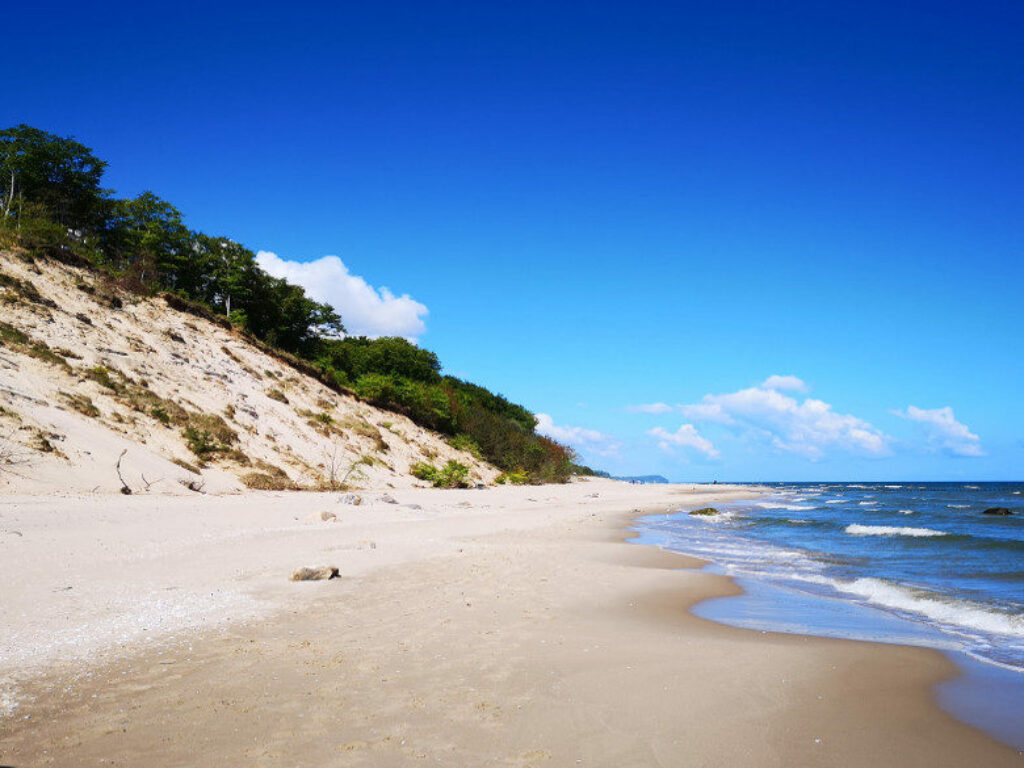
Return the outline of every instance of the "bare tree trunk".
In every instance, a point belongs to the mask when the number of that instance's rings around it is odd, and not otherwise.
[[[13,169],[11,170],[9,192],[6,198],[4,210],[4,218],[8,218],[15,194],[15,173]]]

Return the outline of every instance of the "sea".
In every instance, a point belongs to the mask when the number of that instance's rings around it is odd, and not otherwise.
[[[768,493],[752,500],[718,505],[718,516],[690,516],[690,507],[638,520],[639,541],[709,560],[709,570],[732,576],[745,591],[742,596],[709,600],[693,609],[705,618],[745,628],[931,647],[947,653],[960,667],[961,676],[939,686],[938,701],[955,716],[1020,749],[1024,749],[1024,483],[785,483],[761,485]],[[1010,509],[1012,516],[986,515],[983,510],[995,507]]]

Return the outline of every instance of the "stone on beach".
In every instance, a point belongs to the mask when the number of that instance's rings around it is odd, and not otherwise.
[[[351,493],[347,493],[338,498],[338,503],[350,505],[360,505],[362,502],[362,497],[357,494]]]
[[[396,504],[398,503],[396,499],[390,495],[385,493],[380,496],[379,499],[382,503],[392,504]]]
[[[328,580],[340,577],[338,567],[330,566],[322,566],[318,567],[301,567],[292,574],[291,579],[293,581]]]
[[[1014,514],[1010,509],[1003,507],[994,507],[983,510],[983,514],[989,515],[1000,516],[1009,516]]]
[[[706,507],[704,508],[698,509],[690,511],[689,514],[695,516],[712,516],[720,514],[717,509],[710,507]]]

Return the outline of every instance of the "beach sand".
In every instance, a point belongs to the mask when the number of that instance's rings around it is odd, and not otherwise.
[[[929,650],[740,630],[697,619],[686,608],[704,599],[737,592],[730,579],[699,570],[696,559],[624,542],[632,515],[718,503],[745,491],[725,487],[637,486],[594,480],[562,487],[496,488],[480,491],[391,490],[397,505],[364,491],[362,506],[338,504],[339,494],[261,494],[197,498],[93,496],[6,499],[0,517],[0,582],[3,586],[0,672],[9,715],[0,719],[0,765],[149,766],[782,766],[1022,766],[1020,755],[939,710],[929,689],[956,670],[941,654]],[[290,583],[290,571],[304,565],[338,565],[341,580]],[[322,510],[337,514],[338,522],[320,520]]]

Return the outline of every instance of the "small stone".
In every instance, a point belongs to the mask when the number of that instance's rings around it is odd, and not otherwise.
[[[362,502],[362,497],[357,494],[351,493],[347,493],[338,498],[338,503],[350,505],[360,505]]]
[[[1014,514],[1010,509],[1003,507],[994,507],[983,510],[983,514],[989,515],[1000,516],[1009,516]]]
[[[406,506],[408,509],[413,510],[421,510],[423,506],[416,504],[407,504],[403,506]]]
[[[383,503],[392,504],[398,504],[397,500],[388,494],[384,494],[379,497],[379,501]]]
[[[711,516],[718,515],[719,511],[714,508],[708,507],[690,511],[688,515],[697,516]]]
[[[291,577],[291,581],[327,580],[339,578],[339,568],[332,566],[322,566],[318,567],[304,567],[300,568],[293,573]]]
[[[320,511],[319,516],[320,520],[327,522],[337,522],[337,514],[327,511]]]

